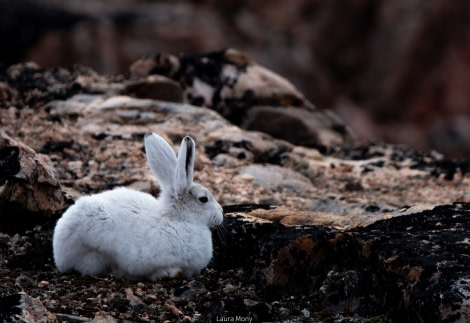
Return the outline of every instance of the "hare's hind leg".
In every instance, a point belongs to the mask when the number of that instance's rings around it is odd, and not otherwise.
[[[98,275],[109,271],[109,267],[105,261],[103,256],[99,253],[91,250],[87,250],[83,247],[79,248],[75,246],[75,249],[68,250],[68,253],[64,250],[59,250],[55,251],[55,259],[56,265],[60,272],[69,272],[73,270],[80,272],[83,275]]]
[[[105,257],[97,251],[92,251],[88,250],[82,254],[75,264],[73,269],[77,270],[83,275],[98,275],[106,273],[110,271],[110,267],[105,260]]]

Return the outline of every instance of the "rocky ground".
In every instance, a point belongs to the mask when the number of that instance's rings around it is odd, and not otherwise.
[[[200,322],[229,320],[238,317],[246,321],[333,322],[465,321],[468,317],[467,301],[470,291],[467,273],[469,264],[468,220],[470,206],[466,203],[438,207],[432,210],[396,218],[356,230],[339,231],[321,227],[289,227],[269,222],[248,224],[239,218],[228,216],[225,225],[226,232],[214,235],[216,257],[211,265],[195,278],[183,280],[161,279],[155,282],[126,280],[114,275],[99,277],[82,277],[76,274],[58,274],[53,264],[51,250],[51,234],[54,223],[53,219],[24,232],[13,235],[2,234],[0,241],[2,257],[0,290],[2,311],[1,318],[8,321],[16,313],[29,320],[80,322],[111,322],[128,320],[133,322],[166,321]],[[21,303],[21,309],[14,307]]]
[[[147,321],[251,321],[332,322],[465,321],[470,319],[468,304],[470,298],[469,269],[470,196],[468,192],[470,160],[449,160],[436,152],[425,153],[382,143],[360,143],[352,145],[349,130],[331,112],[318,110],[283,78],[226,51],[213,77],[232,75],[231,84],[208,81],[207,75],[182,69],[192,80],[164,72],[155,77],[150,67],[142,75],[106,77],[84,67],[45,69],[31,63],[5,67],[0,70],[0,208],[1,212],[0,257],[0,319],[82,322]],[[195,180],[210,188],[224,209],[224,224],[213,232],[214,259],[200,275],[185,280],[129,281],[114,275],[85,277],[72,273],[58,274],[52,259],[51,238],[55,222],[65,209],[81,195],[95,193],[118,186],[125,186],[158,195],[159,187],[147,166],[143,146],[143,136],[150,131],[162,134],[175,148],[186,133],[195,139],[197,147]],[[296,138],[281,138],[273,131],[261,132],[245,129],[242,118],[260,109],[275,111],[278,118],[302,124],[303,118],[292,119],[300,110],[316,121],[310,130],[312,141],[304,145],[296,144]],[[226,102],[239,102],[228,107],[242,108],[234,116],[219,109]],[[262,91],[266,84],[279,86],[277,91]],[[246,102],[246,83],[255,89]],[[157,98],[150,89],[166,89]],[[264,127],[267,120],[252,118]]]

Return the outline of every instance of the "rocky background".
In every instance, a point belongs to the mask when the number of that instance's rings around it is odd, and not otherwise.
[[[413,109],[436,115],[441,122],[466,120],[444,109],[430,110],[425,98],[428,81],[457,95],[450,101],[464,103],[463,78],[466,64],[461,59],[453,78],[439,78],[438,65],[410,54],[428,47],[416,44],[428,27],[450,15],[447,25],[434,33],[437,37],[453,24],[463,23],[464,10],[438,1],[425,6],[415,3],[374,4],[364,1],[345,5],[293,2],[279,16],[273,5],[226,3],[223,8],[211,2],[114,2],[113,6],[85,0],[78,8],[74,2],[25,2],[23,6],[1,2],[0,23],[23,32],[11,34],[6,27],[0,30],[11,45],[0,71],[0,320],[56,322],[196,322],[241,320],[255,322],[464,322],[469,321],[470,273],[470,204],[469,183],[470,159],[456,159],[431,149],[421,151],[401,145],[357,140],[358,132],[374,128],[374,134],[425,134],[432,121],[423,126]],[[200,275],[184,280],[130,281],[111,274],[100,277],[58,273],[52,258],[51,239],[54,225],[65,209],[80,197],[123,185],[158,196],[159,186],[146,164],[143,137],[151,130],[164,136],[176,149],[183,136],[190,135],[196,140],[195,180],[208,187],[224,208],[224,224],[213,231],[214,259]],[[419,62],[414,69],[380,65],[378,56],[362,55],[374,48],[396,62]],[[391,36],[396,42],[405,44],[401,56],[387,49],[391,46],[385,37],[372,48],[376,34]],[[297,75],[293,57],[316,58]],[[395,86],[406,88],[409,98],[383,94]],[[434,76],[406,83],[404,79],[417,76],[421,66]],[[452,143],[463,143],[460,128],[452,125]],[[135,58],[121,54],[123,49],[147,48]],[[369,114],[378,95],[384,108],[378,115]],[[441,48],[453,48],[463,27]],[[283,68],[267,68],[273,61],[284,63],[285,73],[275,73]],[[240,46],[246,38],[256,45],[249,51]],[[40,62],[12,64],[20,57]],[[461,55],[448,49],[440,57],[445,61],[449,55]],[[175,46],[195,46],[193,50],[167,47],[171,42]],[[406,32],[391,27],[398,19]],[[449,92],[433,89],[434,98]],[[348,33],[329,31],[332,24]],[[360,29],[345,26],[361,20]],[[343,39],[342,45],[332,46],[333,39]],[[446,73],[457,68],[448,61]],[[228,50],[215,49],[218,40]],[[296,35],[309,38],[297,44]],[[459,153],[465,154],[465,144],[459,145]],[[284,33],[279,23],[290,27]]]
[[[234,47],[246,52],[252,59],[286,77],[318,107],[336,111],[361,139],[403,143],[421,150],[435,149],[449,156],[468,157],[470,152],[470,128],[468,87],[470,71],[470,5],[465,1],[400,0],[389,2],[371,0],[323,1],[209,1],[161,1],[139,0],[122,1],[108,0],[61,1],[51,0],[28,0],[17,2],[0,0],[0,40],[3,49],[0,53],[0,61],[8,65],[22,61],[34,61],[43,66],[71,66],[78,63],[109,75],[125,73],[132,62],[144,56],[155,53],[202,53]]]

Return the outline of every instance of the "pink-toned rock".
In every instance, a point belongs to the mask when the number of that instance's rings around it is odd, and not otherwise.
[[[66,205],[65,199],[58,179],[49,157],[45,155],[39,154],[24,144],[16,141],[5,133],[4,131],[0,131],[0,205],[2,205],[2,213],[7,214],[7,209],[16,213],[37,213],[45,215],[50,215],[64,208]]]
[[[39,322],[41,323],[58,322],[58,318],[53,314],[46,309],[42,303],[39,298],[34,298],[24,292],[20,292],[20,293],[7,296],[9,297],[8,302],[4,299],[5,303],[2,307],[2,311],[4,312],[2,317],[7,318],[9,322]]]

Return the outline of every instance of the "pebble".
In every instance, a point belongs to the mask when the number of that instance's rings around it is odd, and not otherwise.
[[[30,288],[34,286],[34,281],[29,277],[25,275],[21,275],[16,278],[15,283],[20,286],[26,288]]]

